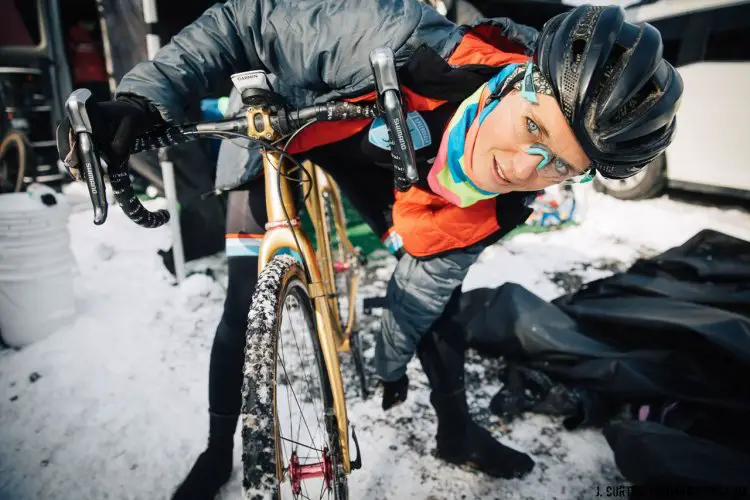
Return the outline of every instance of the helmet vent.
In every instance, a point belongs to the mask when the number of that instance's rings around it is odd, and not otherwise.
[[[586,49],[587,45],[587,41],[583,39],[577,39],[572,42],[571,48],[572,54],[572,63],[575,67],[579,64]]]
[[[614,77],[614,73],[616,69],[621,70],[625,63],[624,56],[628,50],[628,48],[616,43],[612,48],[605,65],[604,79],[608,79]]]
[[[646,105],[655,99],[658,95],[658,90],[651,79],[642,88],[616,112],[613,118],[613,123],[618,123],[627,118],[635,119],[639,113],[634,113],[635,110],[642,106]]]

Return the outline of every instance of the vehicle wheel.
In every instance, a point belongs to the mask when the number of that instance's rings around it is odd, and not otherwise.
[[[620,180],[614,179],[607,179],[597,176],[594,180],[594,188],[598,191],[623,200],[635,200],[651,198],[656,196],[662,193],[666,185],[666,163],[665,156],[662,154],[655,159],[645,168],[637,174],[629,178]]]
[[[304,280],[304,271],[294,257],[284,255],[273,258],[259,275],[248,319],[247,341],[243,371],[242,405],[243,489],[247,499],[275,499],[324,498],[343,500],[348,499],[347,478],[343,469],[338,427],[333,409],[333,398],[314,318],[313,310]]]

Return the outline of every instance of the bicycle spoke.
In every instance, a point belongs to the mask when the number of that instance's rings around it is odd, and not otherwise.
[[[316,429],[315,430],[315,435],[319,435],[317,434],[321,427],[323,423],[319,418],[318,423],[318,425]],[[324,440],[326,445],[328,444],[327,440]]]
[[[320,496],[318,497],[319,499],[320,500],[322,499],[325,492],[328,488],[327,487],[326,479],[324,477],[321,483]]]
[[[309,383],[310,377],[306,369],[304,362],[302,362],[302,370],[305,377],[306,382],[308,389],[312,397],[313,393]],[[296,334],[294,334],[294,330],[292,326],[293,335],[296,347],[301,360],[305,359],[300,350],[299,344],[297,341]],[[318,418],[319,423],[318,428],[320,427],[320,420],[319,416],[321,415],[315,402],[314,396],[312,399],[313,409]]]
[[[299,436],[299,431],[301,428],[302,423],[304,423],[314,445],[319,431],[322,425],[318,409],[313,392],[310,386],[310,374],[306,367],[304,361],[305,357],[303,354],[298,342],[295,327],[295,322],[292,316],[292,312],[289,304],[285,302],[285,308],[289,320],[290,328],[300,360],[303,369],[303,373],[306,379],[305,382],[312,399],[312,404],[318,423],[314,433],[311,432],[305,414],[300,405],[295,391],[286,371],[287,362],[283,346],[284,342],[282,342],[282,356],[281,363],[290,387],[292,394],[297,402],[301,413],[296,435],[292,427],[293,424],[290,419],[290,431],[292,438]],[[291,411],[291,400],[288,404]],[[289,400],[289,391],[286,396]]]
[[[309,364],[304,362],[304,360],[309,359],[309,349],[301,349],[299,344],[294,326],[294,322],[290,321],[292,334],[302,368],[303,374],[305,378],[305,383],[312,401],[313,410],[315,414],[318,424],[313,435],[318,437],[318,431],[320,430],[323,423],[320,417],[321,413],[316,403],[316,395],[318,391],[314,391],[310,384],[311,378],[310,371],[308,370]],[[326,445],[327,443],[327,435],[322,436]],[[299,436],[299,427],[302,422],[298,422],[298,432],[297,436]],[[315,437],[311,436],[314,441]]]
[[[281,358],[282,366],[285,365],[284,346],[284,342],[279,342],[281,350]],[[288,407],[291,411],[292,406],[289,391],[287,391],[287,401]],[[290,435],[293,435],[292,421],[290,417]],[[283,322],[283,315],[282,317],[282,324]],[[285,450],[282,451],[286,454]],[[287,313],[289,312],[287,308]]]
[[[298,343],[297,340],[296,332],[294,332],[294,328],[292,324],[292,330],[296,348],[298,353],[300,356],[303,372],[305,375],[306,381],[311,394],[313,393],[309,386],[309,380],[310,378],[306,369],[304,361],[308,356],[303,356]],[[316,414],[320,414],[319,413],[315,404],[315,400],[313,397],[313,404]]]
[[[309,446],[305,445],[296,441],[280,436],[281,439],[289,442],[299,446],[313,450],[318,452],[323,453],[323,449],[319,449]]]
[[[301,419],[298,420],[297,430],[296,434],[292,433],[292,437],[295,437],[295,435],[298,439],[303,420]],[[291,426],[291,421],[290,423],[290,428]],[[317,428],[316,431],[317,433]],[[314,441],[314,438],[313,439]]]
[[[303,420],[299,418],[297,428],[297,432],[296,434],[297,438],[299,438],[300,431],[301,427],[301,425],[303,422]],[[293,438],[295,435],[293,434],[292,434]]]
[[[322,500],[324,493],[329,489],[326,487],[326,483],[327,482],[323,481],[321,483],[321,490],[319,498],[319,500]]]
[[[311,395],[314,394],[312,390],[309,383],[310,378],[306,369],[304,362],[302,362],[302,369],[307,383],[308,389]],[[294,339],[297,350],[301,360],[305,359],[306,356],[303,356],[300,350],[299,344],[297,341],[296,334],[294,334]],[[315,403],[315,398],[313,398],[313,405],[316,415],[321,415]]]
[[[282,473],[282,480],[283,482],[284,474],[284,470],[288,472],[288,467],[284,468],[285,458],[287,454],[285,443],[283,437],[279,433],[279,437],[281,441],[282,453],[281,459]]]
[[[290,427],[290,436],[298,439],[299,435],[300,427],[302,422],[301,418],[298,422],[297,430],[296,435],[293,428],[293,422],[291,417],[289,423]],[[285,303],[284,306],[287,313],[287,317],[291,326],[293,331],[293,321],[291,317],[291,313],[289,309],[288,303]],[[290,391],[287,391],[287,395],[288,405],[289,411],[291,412],[292,406],[290,396]],[[281,360],[283,364],[286,365],[285,358]],[[292,386],[291,382],[287,378],[290,387]],[[293,451],[294,452],[298,451],[295,448]],[[284,342],[282,342],[283,347]]]
[[[299,400],[294,389],[293,385],[289,384],[289,389],[292,393],[292,395],[299,409],[301,406]],[[315,441],[314,437],[313,437],[306,420],[304,414],[301,414],[301,417],[306,428],[312,440]],[[287,381],[290,382],[290,378],[287,371],[283,360],[279,359],[285,376]]]
[[[302,414],[301,417],[304,424],[312,440],[314,441],[314,439],[305,418],[304,414]],[[293,388],[293,387],[289,386],[291,387],[291,391],[295,401],[299,408],[300,404],[299,401]],[[282,368],[286,376],[287,380],[289,380],[289,376],[288,375],[285,367],[283,363],[282,364]]]

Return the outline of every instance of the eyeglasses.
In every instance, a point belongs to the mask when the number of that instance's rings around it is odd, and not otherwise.
[[[527,150],[528,154],[541,156],[542,158],[537,166],[537,171],[540,176],[548,179],[552,179],[557,182],[576,183],[585,183],[591,181],[595,176],[596,170],[592,167],[581,173],[557,156],[546,146],[542,144],[536,143],[530,146]]]

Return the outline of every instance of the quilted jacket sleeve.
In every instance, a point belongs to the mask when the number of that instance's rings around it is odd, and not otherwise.
[[[375,356],[375,366],[378,377],[386,381],[395,381],[405,374],[407,365],[412,358],[422,337],[442,314],[454,290],[460,287],[470,267],[476,260],[484,248],[481,244],[467,249],[459,250],[428,259],[418,259],[407,254],[400,259],[388,285],[386,300],[387,304],[383,311],[380,334],[376,339]]]
[[[272,75],[286,88],[285,94],[322,95],[334,90],[353,88],[370,79],[369,54],[373,47],[388,46],[403,57],[407,56],[401,48],[413,39],[435,24],[441,25],[447,23],[416,0],[231,0],[211,7],[197,20],[185,28],[160,50],[152,61],[141,62],[123,78],[116,94],[135,94],[147,98],[167,121],[180,121],[189,105],[206,96],[221,83],[225,83],[233,73],[261,69]]]

